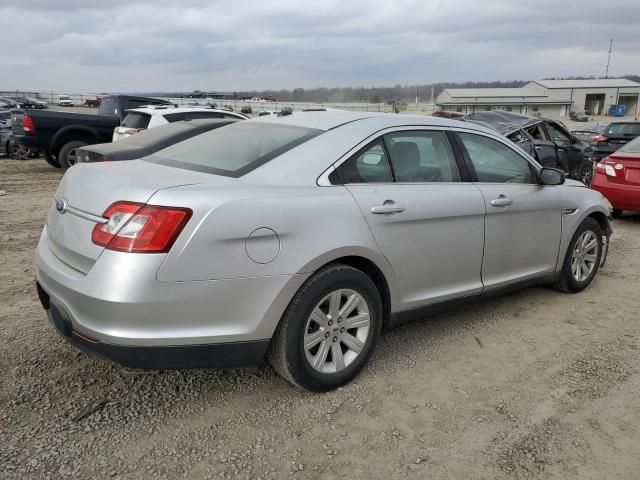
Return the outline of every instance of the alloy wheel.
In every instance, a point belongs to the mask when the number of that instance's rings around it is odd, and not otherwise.
[[[571,261],[571,271],[574,278],[579,282],[585,281],[591,274],[596,267],[599,244],[595,233],[591,230],[587,230],[580,235],[575,244]]]
[[[352,289],[339,289],[328,294],[316,305],[307,321],[304,332],[304,349],[306,358],[312,368],[320,373],[335,373],[345,369],[358,357],[363,350],[368,339],[371,322],[369,307],[362,295]]]

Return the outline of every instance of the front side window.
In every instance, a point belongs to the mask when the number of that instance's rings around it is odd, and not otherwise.
[[[513,150],[497,140],[474,134],[458,133],[476,173],[478,182],[487,183],[516,183],[531,184],[535,183],[529,163],[521,156]]]
[[[220,119],[225,118],[225,115],[219,112],[190,112],[188,113],[189,117],[193,120],[200,119]]]
[[[288,125],[252,122],[237,122],[220,129],[210,131],[163,149],[145,160],[154,163],[231,177],[238,177],[243,175],[322,133],[322,130]]]
[[[556,141],[565,142],[569,142],[569,136],[557,125],[553,123],[548,122],[546,125],[549,136],[551,140]]]
[[[383,136],[390,157],[390,161],[397,182],[460,182],[460,177],[453,154],[443,131],[403,131],[387,134]]]
[[[382,143],[381,139],[378,139],[365,147],[338,167],[334,176],[329,178],[334,183],[384,183],[392,181],[392,177],[387,156]]]
[[[533,139],[538,140],[547,140],[546,134],[545,133],[540,123],[539,123],[535,125],[528,128],[527,127],[527,132]]]

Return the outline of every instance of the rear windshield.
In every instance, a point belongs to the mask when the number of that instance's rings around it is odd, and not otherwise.
[[[117,107],[117,97],[102,97],[98,112],[99,115],[114,116],[118,116]]]
[[[640,123],[615,123],[611,124],[610,123],[607,133],[609,135],[634,136],[640,136]]]
[[[640,136],[626,144],[621,148],[617,151],[621,152],[628,153],[633,153],[635,154],[640,153]]]
[[[239,122],[197,136],[159,151],[146,161],[175,167],[233,177],[239,177],[249,172],[297,146],[320,134],[321,130],[306,128],[295,126],[253,122]]]
[[[149,114],[138,112],[129,112],[125,117],[121,124],[121,126],[129,128],[144,129],[148,127],[151,117]]]

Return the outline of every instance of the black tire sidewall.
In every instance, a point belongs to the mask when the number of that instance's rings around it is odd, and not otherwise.
[[[52,155],[47,152],[45,152],[43,156],[44,159],[46,163],[55,168],[61,168],[60,164],[57,160],[52,157]]]
[[[303,290],[303,295],[286,317],[286,321],[290,322],[288,326],[286,342],[287,361],[290,373],[299,384],[312,391],[327,391],[338,387],[347,383],[354,378],[367,363],[374,349],[382,327],[382,305],[379,293],[375,285],[368,276],[359,270],[347,267],[328,272],[310,284],[309,288]],[[340,372],[329,374],[323,374],[314,370],[306,358],[303,345],[304,331],[309,317],[313,309],[324,296],[337,289],[351,289],[362,295],[368,305],[371,319],[371,325],[364,349],[356,359],[346,368]]]
[[[59,150],[58,159],[60,166],[66,170],[74,165],[68,162],[68,155],[72,149],[88,145],[88,143],[83,141],[70,141],[63,145]]]
[[[561,275],[565,278],[561,278],[571,292],[579,292],[588,286],[592,281],[598,271],[603,251],[602,230],[599,223],[594,218],[586,218],[580,225],[575,232],[568,247]],[[595,267],[587,279],[581,282],[575,279],[571,271],[571,262],[575,245],[580,236],[590,229],[596,236],[598,244],[598,252]]]

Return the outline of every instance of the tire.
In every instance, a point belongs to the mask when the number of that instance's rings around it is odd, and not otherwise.
[[[57,159],[52,156],[49,152],[45,152],[43,156],[45,161],[51,166],[55,168],[61,168],[61,166]]]
[[[70,141],[62,146],[57,156],[60,166],[66,170],[75,164],[75,153],[76,149],[85,146],[89,143],[82,141]]]
[[[614,208],[612,211],[612,217],[615,218],[620,218],[623,212],[623,210]]]
[[[325,392],[341,386],[354,379],[367,363],[376,345],[382,326],[382,304],[379,292],[371,279],[360,270],[341,264],[332,264],[318,271],[305,282],[290,302],[273,337],[267,359],[277,372],[294,385],[313,392]],[[343,310],[349,301],[354,301],[358,295],[361,300],[345,318],[333,316],[331,306],[336,304],[336,298],[340,298],[338,304]],[[305,339],[312,340],[313,346],[305,347]],[[358,327],[348,329],[349,324],[356,324],[356,315]],[[367,312],[370,323],[365,326]],[[322,315],[311,315],[319,310]]]
[[[554,284],[555,289],[568,293],[576,293],[585,289],[591,282],[595,276],[599,267],[603,250],[602,231],[600,225],[594,218],[588,217],[579,226],[573,236],[570,243],[558,278]],[[582,255],[588,274],[581,265],[580,256]],[[591,249],[587,248],[592,242],[595,235],[595,246]],[[586,238],[591,238],[585,245],[581,242]],[[578,269],[574,268],[578,264]]]

